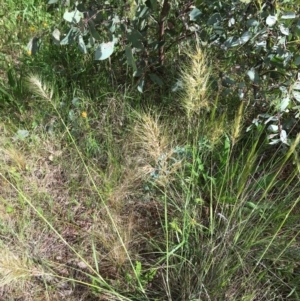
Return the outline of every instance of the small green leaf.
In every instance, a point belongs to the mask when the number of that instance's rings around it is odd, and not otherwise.
[[[275,16],[269,15],[266,20],[266,24],[271,27],[277,22],[277,17]]]
[[[101,38],[97,30],[96,30],[94,22],[91,20],[89,20],[88,23],[90,31],[91,34],[94,39],[99,41],[100,39],[101,41]]]
[[[64,39],[60,41],[60,45],[65,45],[72,44],[75,40],[77,34],[79,30],[78,28],[74,27],[72,27],[64,38]]]
[[[246,204],[249,208],[257,210],[259,207],[257,205],[252,202],[246,202]]]
[[[197,21],[197,20],[200,16],[202,13],[199,9],[195,8],[190,12],[189,17],[190,17],[190,21]]]
[[[59,1],[57,0],[49,0],[48,2],[49,6],[51,4],[55,4]]]
[[[156,74],[152,73],[148,75],[150,76],[150,78],[153,82],[157,84],[161,87],[163,84],[163,82]]]
[[[229,87],[235,84],[236,82],[235,80],[227,76],[224,76],[222,80],[222,85],[226,87]]]
[[[270,125],[269,125],[267,129],[271,132],[273,133],[277,133],[278,131],[278,126],[273,124],[272,124]]]
[[[60,45],[60,36],[61,34],[59,30],[58,29],[54,29],[53,33],[52,31],[52,36],[54,44],[56,45]]]
[[[79,102],[79,98],[78,97],[74,97],[72,100],[72,104],[76,107],[78,107],[80,103]]]
[[[70,12],[66,11],[63,16],[63,17],[67,22],[74,23],[79,23],[79,22],[83,16],[83,13],[77,10],[73,11]]]
[[[149,12],[149,8],[146,6],[144,6],[139,15],[138,18],[142,19],[146,17],[147,16]]]
[[[145,3],[147,7],[154,11],[158,10],[157,9],[157,0],[147,0]]]
[[[287,134],[285,130],[281,130],[280,134],[280,138],[281,142],[288,145],[287,138]]]
[[[218,13],[214,13],[209,19],[207,23],[208,25],[212,25],[220,23],[222,20],[221,15]]]
[[[7,70],[7,74],[8,82],[11,88],[16,88],[17,85],[16,80],[17,79],[16,76],[15,71],[14,73],[12,68],[11,68]]]
[[[83,39],[82,35],[79,35],[78,40],[78,44],[80,51],[84,54],[88,53],[87,52],[87,49]]]
[[[33,39],[32,37],[27,45],[27,50],[30,55],[35,55],[37,52],[39,48],[39,38],[35,37],[33,37]]]
[[[138,30],[132,29],[134,30],[128,31],[127,36],[129,42],[131,42],[133,47],[140,49],[144,49],[144,47],[141,41],[143,40],[143,36]]]
[[[145,81],[142,77],[142,80],[141,78],[138,84],[138,87],[137,88],[140,93],[144,93],[143,92]]]
[[[70,121],[74,121],[75,119],[75,115],[74,110],[70,110],[68,114],[68,117]]]
[[[125,48],[125,52],[127,59],[128,64],[132,66],[134,73],[135,71],[136,73],[137,69],[134,58],[133,56],[131,47],[128,45],[126,45]]]
[[[140,261],[136,261],[136,265],[135,270],[136,275],[138,278],[139,279],[140,279],[142,270],[142,265]]]
[[[259,23],[256,19],[250,18],[252,19],[247,20],[246,25],[247,23],[247,27],[254,27],[260,24]]]
[[[300,92],[298,91],[293,90],[292,93],[293,97],[297,100],[296,101],[300,102]]]
[[[97,60],[104,60],[110,57],[114,50],[114,44],[113,42],[110,42],[106,43],[101,43],[96,49],[94,59]]]
[[[285,27],[284,25],[280,24],[279,28],[282,34],[286,35],[287,37],[289,34],[289,28]]]
[[[13,140],[23,140],[29,136],[29,131],[25,130],[18,130],[14,137],[13,136]]]
[[[292,85],[292,89],[295,90],[300,90],[300,82],[298,81],[297,81]]]
[[[249,41],[251,37],[251,32],[249,31],[247,31],[243,33],[241,37],[233,41],[232,42],[230,46],[233,47],[234,47],[244,44]]]
[[[294,64],[295,62],[295,65],[299,66],[300,64],[300,56],[297,56],[295,59]]]
[[[6,213],[13,213],[14,212],[14,208],[10,206],[7,206],[6,209]]]
[[[259,75],[257,71],[253,68],[249,70],[246,73],[251,81],[255,83],[259,83]]]
[[[279,109],[281,112],[285,111],[288,106],[290,102],[290,98],[288,97],[286,97],[282,99],[279,106]]]
[[[89,48],[90,48],[94,46],[95,44],[95,39],[90,35],[88,40],[88,44],[86,45],[88,49]]]
[[[293,12],[285,12],[281,17],[281,19],[292,19],[296,18],[296,14]]]
[[[183,81],[181,80],[177,80],[177,81],[173,86],[171,91],[174,92],[176,92],[182,89],[184,85],[183,86]]]
[[[142,75],[143,71],[140,67],[139,69],[138,69],[133,73],[133,77],[140,77]]]

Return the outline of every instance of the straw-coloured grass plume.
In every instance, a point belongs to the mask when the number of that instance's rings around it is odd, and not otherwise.
[[[168,147],[168,138],[166,134],[166,131],[160,123],[159,120],[159,116],[153,116],[150,114],[141,114],[135,128],[135,132],[140,148],[145,152],[144,155],[155,162],[157,162],[161,154],[165,153]]]
[[[39,96],[43,99],[49,101],[51,101],[53,96],[54,90],[45,83],[43,83],[41,78],[37,75],[31,74],[27,77],[27,84],[30,90],[34,93]]]
[[[188,62],[182,67],[181,76],[184,85],[184,89],[180,96],[183,108],[184,108],[189,119],[195,114],[199,114],[202,109],[210,109],[210,104],[208,96],[208,81],[210,74],[210,70],[207,63],[208,59],[207,54],[197,45],[195,51],[190,47],[187,49],[186,54],[188,57]]]
[[[238,139],[241,133],[242,123],[242,118],[244,110],[244,104],[243,101],[240,105],[235,117],[234,124],[232,132],[232,144],[234,145]]]
[[[172,159],[175,153],[173,145],[174,144],[172,130],[169,126],[160,120],[159,115],[145,114],[141,114],[135,128],[135,134],[139,147],[138,155],[136,157],[136,161],[139,161],[141,165],[141,169],[147,175],[151,174],[156,183],[163,186],[173,180],[173,177],[181,166],[182,161]]]
[[[44,273],[43,271],[34,266],[34,264],[24,255],[21,257],[15,254],[6,248],[2,248],[0,252],[0,287],[7,285],[18,285],[19,288],[26,280],[32,277],[42,276]]]

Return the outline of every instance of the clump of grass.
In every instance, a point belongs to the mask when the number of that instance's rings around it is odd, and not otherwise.
[[[207,81],[204,76],[204,81],[197,84],[200,92],[187,86],[182,98],[188,122],[193,115],[193,128],[178,126],[178,130],[187,130],[194,134],[190,140],[188,134],[185,145],[189,151],[185,153],[173,181],[163,186],[158,185],[159,181],[151,181],[157,189],[153,194],[163,202],[165,213],[161,222],[165,232],[164,240],[153,241],[161,255],[160,263],[164,262],[156,287],[163,298],[170,300],[258,300],[284,299],[288,296],[299,294],[295,286],[282,278],[278,263],[286,260],[285,253],[290,253],[291,249],[297,248],[294,242],[299,240],[300,229],[294,231],[288,226],[295,218],[293,211],[299,207],[299,179],[296,166],[292,168],[285,182],[280,181],[285,165],[290,159],[299,142],[297,139],[286,154],[279,156],[276,152],[266,160],[264,158],[265,146],[260,144],[263,136],[262,132],[255,133],[255,138],[250,136],[246,137],[243,131],[243,103],[237,111],[236,117],[231,123],[224,114],[221,122],[215,115],[216,111],[212,109],[208,115],[203,108],[208,109],[208,102],[201,103],[200,99],[193,96],[198,95],[205,97]],[[158,153],[162,152],[161,146],[171,145],[170,141],[177,141],[171,135],[160,144],[158,138],[160,132],[156,123],[153,130],[148,132],[157,134],[143,140],[146,145],[156,145],[154,153],[149,147],[154,163],[159,160]],[[193,83],[193,76],[189,77],[189,71],[192,75],[206,68],[199,61],[199,56],[191,63],[200,67],[194,69],[189,66],[184,72],[187,83]],[[147,126],[140,131],[142,137],[147,137]],[[283,250],[279,247],[282,241],[287,242]],[[288,263],[292,266],[296,258],[292,257]],[[164,290],[157,288],[162,282]],[[294,279],[293,284],[298,276],[288,275]],[[201,81],[201,77],[196,78]]]
[[[291,286],[281,275],[279,262],[285,262],[287,253],[296,248],[300,229],[294,223],[294,230],[289,225],[295,218],[293,211],[299,207],[299,180],[296,169],[292,169],[285,183],[278,180],[284,165],[273,167],[278,160],[275,156],[260,164],[261,172],[257,173],[257,163],[261,160],[260,156],[261,150],[249,137],[248,144],[242,145],[237,142],[230,141],[231,146],[226,152],[216,148],[194,146],[195,154],[192,160],[188,159],[182,163],[185,168],[178,171],[178,178],[158,194],[165,200],[167,213],[165,227],[166,234],[165,249],[160,251],[165,253],[165,269],[161,281],[165,280],[165,295],[171,300],[256,300],[284,299],[289,294],[298,294],[295,285]],[[292,267],[297,257],[292,257],[289,262]],[[280,247],[282,241],[286,241],[284,248]],[[293,152],[294,144],[289,152]],[[288,152],[284,160],[288,160]],[[288,275],[293,278],[297,276]]]

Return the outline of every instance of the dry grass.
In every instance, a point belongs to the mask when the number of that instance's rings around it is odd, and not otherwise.
[[[180,96],[183,108],[185,109],[187,117],[189,121],[195,116],[199,115],[203,109],[208,110],[212,110],[214,103],[213,99],[210,99],[208,89],[208,81],[210,74],[210,70],[208,64],[208,58],[204,51],[198,46],[197,46],[195,50],[190,48],[186,50],[186,54],[189,60],[187,64],[183,67],[181,72],[181,76],[184,86],[184,90]]]
[[[134,277],[129,260],[143,260],[138,253],[145,248],[145,241],[141,236],[141,231],[150,231],[153,224],[146,221],[149,217],[145,215],[145,207],[137,197],[142,190],[142,183],[147,176],[140,167],[139,160],[131,147],[136,141],[124,139],[124,143],[119,142],[113,145],[122,148],[118,150],[114,149],[112,155],[118,156],[118,151],[124,151],[127,160],[115,161],[118,157],[109,161],[105,170],[98,170],[92,161],[87,163],[94,181],[100,190],[96,192],[90,179],[82,165],[78,153],[53,136],[35,132],[33,140],[11,141],[12,134],[3,124],[2,142],[0,146],[1,160],[1,181],[7,183],[1,186],[1,220],[5,228],[5,239],[1,239],[4,244],[15,252],[22,250],[22,254],[32,254],[27,261],[21,257],[16,261],[14,281],[3,287],[3,294],[10,292],[11,296],[18,296],[19,277],[23,277],[30,288],[23,300],[45,300],[60,300],[61,297],[78,300],[79,296],[84,296],[89,290],[76,291],[60,277],[75,278],[81,281],[91,281],[81,273],[90,272],[87,264],[91,265],[111,284],[125,289],[129,289],[124,276],[127,272]],[[56,234],[51,231],[22,198],[18,191],[21,191],[44,216],[70,245],[76,249],[87,262],[80,265],[81,261]],[[32,276],[37,267],[28,265],[36,259],[51,271],[51,279],[37,275],[44,281],[37,281]],[[149,152],[142,160],[155,159],[153,144],[146,146],[147,140],[143,140],[143,149]],[[155,123],[148,118],[148,144],[156,134]],[[115,118],[111,115],[120,113],[114,110],[101,121],[103,126]],[[115,224],[108,217],[99,197],[100,191]],[[45,286],[53,288],[48,292],[40,297],[39,293]],[[8,283],[7,273],[0,280],[4,284]],[[7,206],[12,207],[14,212],[7,214]],[[17,269],[22,263],[24,268]],[[129,137],[137,137],[130,133]],[[8,257],[3,255],[3,260]],[[52,294],[52,289],[57,292]]]
[[[158,114],[143,113],[138,116],[138,120],[134,129],[136,153],[135,160],[139,165],[139,169],[145,173],[143,178],[152,176],[158,173],[159,177],[153,177],[157,185],[164,186],[171,182],[181,166],[181,162],[179,161],[174,162],[172,158],[174,154],[174,148],[176,145],[174,138],[174,133],[172,128],[168,124],[161,121]]]

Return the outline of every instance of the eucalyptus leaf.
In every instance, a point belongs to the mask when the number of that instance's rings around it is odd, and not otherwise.
[[[295,12],[285,12],[281,17],[281,19],[292,19],[296,18],[296,16]]]
[[[292,85],[292,89],[295,90],[300,90],[300,81],[297,81]]]
[[[296,101],[300,102],[300,92],[298,91],[293,90],[292,93],[293,97],[297,100]]]
[[[19,140],[23,140],[29,136],[29,131],[27,130],[18,130],[14,137],[13,138],[14,141]]]
[[[141,41],[143,40],[143,35],[137,30],[133,29],[127,33],[127,37],[129,41],[130,42],[131,42],[133,47],[140,49],[144,49],[144,47]]]
[[[137,69],[133,74],[133,77],[139,77],[143,74],[143,70],[141,68]]]
[[[277,21],[277,17],[275,16],[269,15],[266,20],[266,24],[270,27],[274,26],[275,25]]]
[[[38,37],[34,37],[32,38],[31,38],[27,45],[27,50],[30,55],[35,55],[39,49],[39,39]]]
[[[190,15],[189,13],[190,21],[197,21],[200,16],[202,13],[199,9],[195,8],[190,12]]]
[[[289,28],[285,27],[284,25],[280,24],[279,28],[282,34],[287,35],[288,37],[289,33]]]
[[[271,132],[276,133],[278,132],[278,127],[279,129],[278,125],[270,124],[272,125],[269,125],[267,129]]]
[[[221,22],[222,20],[222,18],[220,14],[218,13],[214,13],[208,20],[207,24],[209,25],[213,25],[217,23],[217,24]]]
[[[177,80],[176,82],[172,87],[172,92],[177,92],[182,89],[184,85],[183,86],[183,81],[181,80]]]
[[[299,66],[300,64],[300,56],[297,56],[294,61],[295,65]]]
[[[288,145],[287,138],[287,134],[285,130],[281,130],[280,134],[280,138],[281,142]]]
[[[250,18],[252,19],[247,20],[246,25],[247,23],[247,27],[254,27],[260,24],[259,23],[256,19]]]
[[[80,50],[83,54],[86,54],[87,53],[87,49],[82,36],[83,35],[79,35],[78,40],[78,46]]]
[[[228,24],[229,27],[233,26],[235,23],[235,17],[234,19],[233,17],[229,19]]]
[[[72,104],[76,107],[78,107],[80,103],[79,100],[79,98],[78,97],[74,97],[72,100]]]
[[[145,18],[149,13],[149,8],[146,6],[144,6],[141,11],[139,15],[138,14],[138,18],[143,19],[141,18]]]
[[[138,87],[137,88],[140,93],[144,93],[143,92],[145,81],[143,78],[141,78],[138,84]]]
[[[90,31],[91,34],[94,39],[99,41],[100,39],[101,41],[101,38],[97,30],[96,30],[94,22],[91,20],[89,20],[88,23]]]
[[[243,33],[241,37],[237,39],[233,42],[231,43],[231,47],[234,47],[244,44],[250,40],[251,36],[251,32],[247,31]]]
[[[132,66],[134,72],[138,71],[137,70],[137,69],[134,58],[133,56],[131,47],[128,45],[126,45],[125,48],[125,52],[128,64]]]
[[[272,140],[269,144],[269,145],[273,145],[277,144],[282,140],[280,139],[272,139]]]
[[[152,74],[149,74],[150,79],[155,83],[159,85],[161,87],[163,85],[163,81],[154,73],[150,73]]]
[[[74,110],[70,110],[68,114],[68,117],[70,121],[74,121],[75,119],[75,115]]]
[[[72,11],[70,12],[66,11],[63,16],[63,17],[67,22],[74,23],[79,23],[79,22],[83,16],[83,13],[78,10],[74,10],[76,11]]]
[[[110,57],[114,50],[114,44],[113,42],[110,42],[106,43],[101,43],[96,49],[94,57],[94,60],[104,60]]]
[[[60,41],[60,45],[65,45],[72,44],[74,42],[79,30],[78,28],[74,27],[72,27],[67,34],[65,38]]]
[[[249,70],[246,73],[251,81],[257,84],[258,82],[259,84],[259,75],[257,71],[253,68]]]
[[[54,29],[53,33],[52,31],[52,36],[54,44],[56,45],[60,45],[60,36],[61,34],[59,30],[58,29]]]
[[[288,97],[286,97],[282,99],[279,106],[279,109],[281,112],[285,111],[288,106],[290,102],[290,98]]]
[[[233,79],[227,76],[224,76],[222,80],[222,85],[226,87],[229,87],[237,83],[236,82],[234,79]]]

